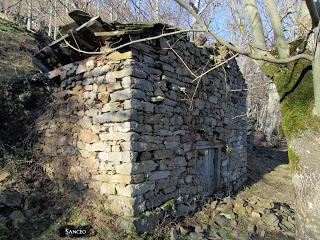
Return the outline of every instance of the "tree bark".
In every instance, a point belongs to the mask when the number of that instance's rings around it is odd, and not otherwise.
[[[51,4],[50,9],[49,16],[48,31],[48,36],[51,37],[52,33],[52,19],[53,11],[53,7]]]
[[[253,46],[254,48],[254,52],[260,55],[265,55],[266,53],[267,46],[266,45],[263,27],[260,15],[258,11],[257,4],[256,0],[246,0],[245,8],[247,12],[249,19],[251,29]]]
[[[53,37],[55,41],[57,38],[58,33],[57,14],[57,9],[58,11],[57,6],[57,0],[54,0],[54,32]]]
[[[280,15],[274,0],[267,0],[269,1],[265,1],[265,7],[271,22],[273,33],[274,31],[275,44],[277,48],[280,58],[285,58],[289,56],[289,47],[288,43],[285,38],[284,32],[282,27],[282,23]]]
[[[315,36],[316,34],[315,43],[315,51],[313,65],[313,80],[314,98],[314,114],[320,117],[320,37],[318,36],[320,28],[320,26],[318,26],[315,30]]]
[[[199,13],[200,3],[201,5],[201,0],[194,0],[193,2],[191,1],[189,2],[193,4],[191,5],[197,14]],[[192,17],[191,27],[194,28],[195,28],[195,27],[197,23],[197,19],[196,21],[195,17]],[[193,32],[192,35],[192,41],[195,41],[196,37],[196,33]]]
[[[307,8],[306,2],[307,1],[303,0],[299,3],[299,9],[298,7],[297,12],[300,13],[296,15],[298,15],[297,20],[299,30],[299,34],[302,36],[306,35],[306,34],[308,30],[311,25],[311,17],[309,13],[308,6]]]
[[[312,22],[312,27],[314,28],[318,26],[319,22],[319,14],[317,10],[316,4],[315,4],[314,0],[305,0],[307,8],[308,8],[310,16],[311,16]]]
[[[293,175],[293,185],[295,190],[296,200],[296,239],[319,239],[320,233],[320,190],[319,192],[320,184],[320,169],[319,165],[320,159],[320,145],[319,141],[320,137],[319,133],[311,132],[305,132],[295,139],[290,141],[290,148],[299,159],[298,170]]]
[[[158,0],[154,0],[155,4],[155,6],[154,17],[155,21],[159,22],[160,20],[160,1]]]
[[[239,11],[238,7],[235,2],[235,0],[230,0],[232,11],[233,11],[235,15],[235,19],[237,23],[238,24],[242,35],[244,39],[248,40],[247,37],[248,37],[248,33],[246,27],[244,23],[243,16]]]
[[[27,26],[27,30],[31,31],[32,27],[32,22],[33,14],[32,9],[33,11],[32,7],[33,8],[32,0],[29,0],[28,3],[28,15]]]

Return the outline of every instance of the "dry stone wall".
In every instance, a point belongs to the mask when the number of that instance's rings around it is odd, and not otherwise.
[[[194,81],[194,77],[211,68],[215,63],[212,59],[215,54],[212,50],[197,47],[184,39],[169,38],[134,45],[124,53],[116,52],[106,56],[91,57],[80,62],[69,64],[51,72],[50,76],[58,76],[61,80],[60,86],[54,90],[54,101],[49,112],[38,124],[39,131],[43,133],[42,144],[45,153],[54,157],[53,166],[55,177],[76,182],[78,190],[92,189],[105,198],[105,207],[118,215],[138,217],[135,225],[142,231],[149,230],[159,221],[165,212],[175,216],[181,216],[195,209],[196,202],[218,190],[231,191],[240,187],[245,180],[246,170],[246,97],[243,91],[229,91],[246,88],[236,62],[232,60],[222,68],[218,68],[203,76],[200,81]],[[169,43],[173,46],[174,51],[168,49]]]

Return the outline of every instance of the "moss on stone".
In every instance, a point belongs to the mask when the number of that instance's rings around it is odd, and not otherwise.
[[[310,130],[318,132],[320,131],[320,119],[313,115],[314,99],[312,76],[312,70],[306,71],[306,68],[312,66],[310,61],[301,59],[295,62],[281,65],[268,63],[263,65],[262,69],[266,75],[272,78],[276,85],[280,98],[285,96],[281,104],[282,124],[283,130],[288,142],[305,131]],[[296,166],[299,160],[291,148],[289,151],[289,160],[292,167]],[[301,79],[300,83],[298,84],[299,79]],[[293,89],[296,84],[297,87]]]
[[[296,172],[298,168],[299,157],[295,154],[294,150],[290,147],[288,149],[288,155],[290,163],[291,170],[294,172]]]
[[[173,199],[169,199],[171,200],[168,200],[159,206],[161,208],[163,208],[167,206],[172,206],[174,209],[175,205],[175,200]]]
[[[314,104],[314,99],[312,77],[312,71],[307,71],[297,88],[286,96],[282,102],[281,105],[282,123],[284,132],[288,140],[307,130],[312,130],[319,131],[320,127],[319,118],[313,115],[312,111]],[[307,67],[311,65],[311,62],[306,60],[300,60],[296,62],[284,65],[268,64],[263,65],[262,69],[268,76],[272,78],[276,85],[280,98],[282,97],[291,90],[298,80],[303,70]]]

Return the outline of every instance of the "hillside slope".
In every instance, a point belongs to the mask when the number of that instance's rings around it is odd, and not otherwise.
[[[22,141],[26,142],[32,128],[34,120],[37,117],[39,108],[45,97],[44,90],[44,86],[41,80],[39,70],[35,69],[31,60],[32,55],[38,50],[37,45],[32,34],[27,32],[24,28],[4,15],[0,15],[0,125],[2,126],[0,129],[0,157],[13,150],[14,146],[19,145]],[[5,164],[2,160],[1,165]]]

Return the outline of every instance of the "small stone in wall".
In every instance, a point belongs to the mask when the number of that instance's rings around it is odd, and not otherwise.
[[[191,183],[193,178],[192,179],[192,175],[188,175],[185,177],[185,181],[188,185],[189,184]]]
[[[82,84],[84,85],[88,85],[93,83],[93,78],[85,78],[87,79],[83,80]]]
[[[118,81],[113,83],[109,83],[105,86],[107,87],[107,91],[111,93],[112,92],[116,90],[118,90],[122,88],[121,83]]]
[[[100,194],[104,195],[107,194],[112,195],[116,194],[116,189],[115,184],[111,183],[102,183],[100,189]]]
[[[91,73],[93,76],[100,76],[106,73],[110,70],[110,67],[107,65],[103,65],[105,66],[98,67],[92,70]]]
[[[76,72],[76,75],[86,72],[87,70],[86,66],[82,64],[78,65]]]
[[[158,96],[154,97],[151,97],[151,102],[156,103],[161,102],[165,99],[164,98],[163,96]]]
[[[95,60],[91,59],[87,61],[86,64],[86,70],[88,71],[92,70],[95,66]]]
[[[109,93],[98,93],[98,99],[103,103],[107,103],[109,99]]]
[[[108,160],[108,153],[104,152],[99,152],[98,156],[101,161],[104,162]]]

